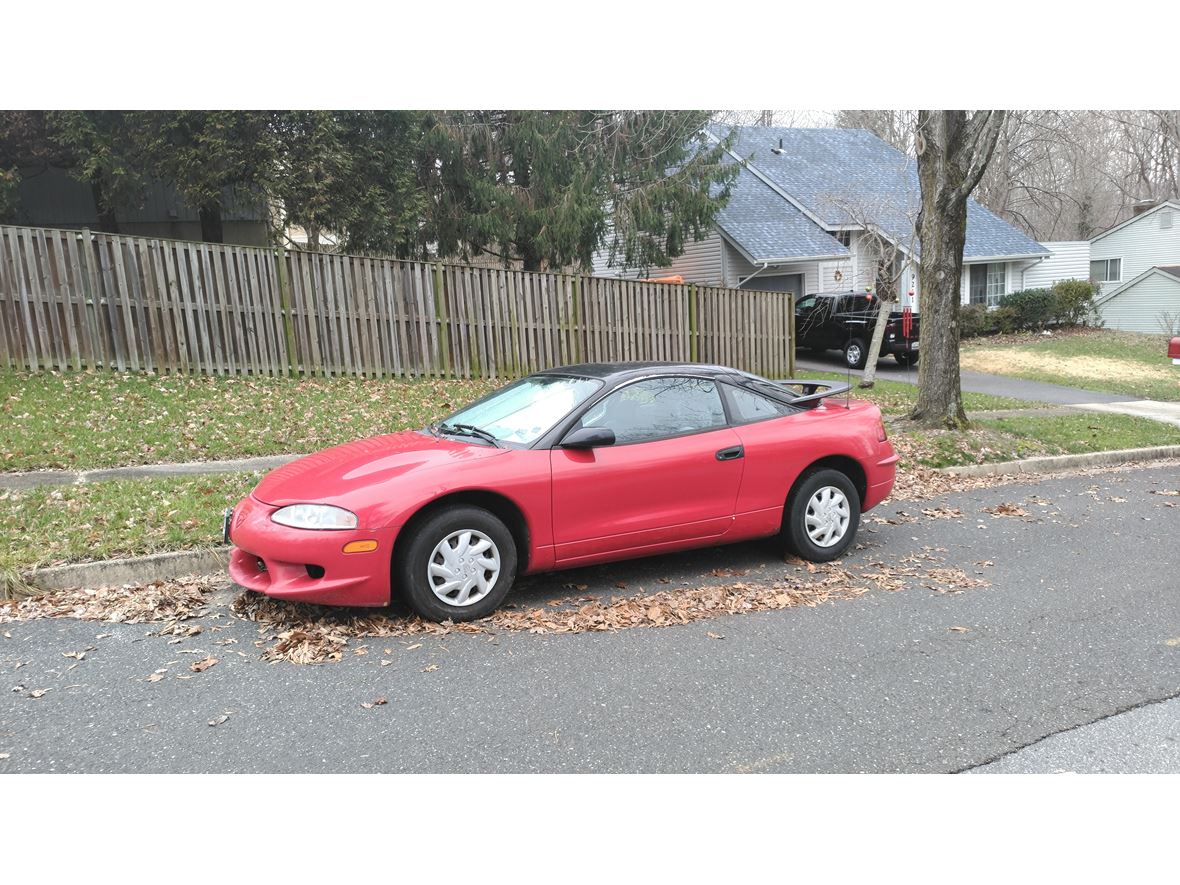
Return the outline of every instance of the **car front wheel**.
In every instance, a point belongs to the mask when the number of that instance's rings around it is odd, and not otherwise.
[[[440,509],[412,528],[406,544],[400,545],[392,571],[395,586],[416,613],[429,620],[469,621],[485,617],[501,604],[515,580],[518,559],[515,541],[504,523],[489,511],[473,506],[463,505]]]
[[[824,562],[836,559],[844,553],[854,540],[859,524],[861,500],[855,486],[844,473],[833,469],[821,469],[803,478],[792,492],[787,505],[781,538],[788,550],[809,561]]]

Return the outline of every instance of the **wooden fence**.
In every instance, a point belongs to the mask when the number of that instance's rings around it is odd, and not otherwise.
[[[513,377],[558,365],[587,361],[666,360],[720,363],[779,378],[793,374],[793,301],[788,293],[649,283],[557,273],[544,273],[110,235],[83,231],[0,226],[0,366],[30,370],[109,369],[166,373],[352,375],[368,377]]]

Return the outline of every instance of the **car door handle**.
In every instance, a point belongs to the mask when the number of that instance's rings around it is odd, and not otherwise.
[[[743,446],[739,445],[719,450],[716,453],[716,459],[719,461],[728,461],[742,458],[744,455],[744,450]]]

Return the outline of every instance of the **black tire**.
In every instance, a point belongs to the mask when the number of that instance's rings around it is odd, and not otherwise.
[[[786,550],[812,562],[825,562],[840,558],[854,541],[859,524],[861,500],[855,486],[845,473],[832,469],[822,468],[801,476],[790,494],[785,510],[783,526],[779,538]],[[843,495],[848,511],[848,519],[842,535],[830,545],[823,546],[812,539],[807,528],[807,516],[814,497],[824,489],[836,490]]]
[[[896,353],[894,356],[898,363],[903,366],[910,366],[918,364],[919,355],[915,353]]]
[[[516,544],[510,531],[494,514],[482,508],[470,505],[457,505],[438,509],[406,528],[411,533],[399,546],[391,570],[395,590],[418,615],[431,621],[469,621],[485,617],[499,607],[515,581],[518,559]],[[431,575],[430,567],[432,559],[443,568],[442,554],[433,555],[440,544],[449,537],[466,531],[475,532],[490,540],[499,560],[499,571],[484,596],[475,602],[463,605],[453,604],[440,598],[431,585],[435,582],[445,587],[445,578]],[[479,592],[477,586],[469,591],[473,595]],[[471,566],[477,568],[475,560],[467,560]],[[452,592],[458,600],[461,589]],[[452,549],[460,540],[453,539]],[[477,580],[475,571],[468,575]]]
[[[858,338],[854,338],[847,343],[843,349],[844,358],[847,366],[853,369],[862,369],[865,365],[867,361],[867,347],[864,341]]]

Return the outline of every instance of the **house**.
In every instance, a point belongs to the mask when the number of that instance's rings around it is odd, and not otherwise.
[[[685,252],[664,269],[637,269],[614,266],[607,250],[596,253],[593,270],[596,275],[637,277],[679,275],[697,284],[793,292],[798,295],[822,291],[844,291],[884,285],[894,286],[902,303],[917,306],[920,248],[913,228],[921,198],[915,161],[866,130],[753,127],[737,127],[727,161],[741,165],[727,205],[719,212],[714,229],[702,240],[687,243]],[[1049,250],[972,200],[968,204],[968,220],[961,291],[963,303],[997,304],[1001,295],[1024,288],[1024,273],[1049,257]],[[719,139],[721,130],[709,134]]]
[[[1138,203],[1131,218],[1094,237],[1090,242],[1090,276],[1101,285],[1096,303],[1101,317],[1107,327],[1129,331],[1176,334],[1180,322],[1180,201],[1166,201]]]

